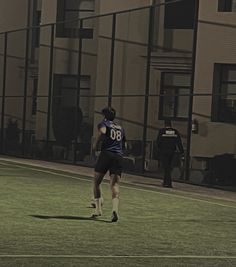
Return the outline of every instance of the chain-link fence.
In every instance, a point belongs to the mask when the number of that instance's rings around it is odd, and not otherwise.
[[[189,1],[187,7],[189,16],[182,18],[183,6],[177,4],[185,1],[168,1],[156,5],[113,13],[70,20],[0,34],[1,126],[1,153],[5,154],[92,166],[95,160],[91,154],[91,144],[98,122],[102,119],[101,110],[104,106],[112,105],[117,110],[117,119],[126,130],[128,148],[124,156],[124,170],[162,178],[164,174],[159,162],[156,141],[157,134],[165,119],[171,119],[174,127],[178,129],[181,135],[185,150],[185,162],[177,153],[174,159],[172,177],[177,180],[188,181],[199,184],[226,185],[235,186],[236,123],[236,55],[231,36],[236,36],[235,25],[214,24],[199,16],[198,1]],[[211,47],[212,42],[221,42],[224,51],[231,47],[231,60],[235,55],[235,66],[226,54],[222,61],[215,56],[220,48]],[[218,40],[220,33],[228,38]]]

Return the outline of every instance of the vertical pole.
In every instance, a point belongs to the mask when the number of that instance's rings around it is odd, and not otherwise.
[[[76,155],[77,147],[77,143],[78,125],[78,114],[80,103],[80,96],[81,78],[82,61],[82,57],[83,39],[82,33],[83,25],[83,21],[81,18],[80,23],[80,35],[79,39],[78,58],[78,64],[77,77],[77,81],[76,100],[76,105],[75,120],[75,124],[74,143],[74,152],[73,163],[76,164],[77,158],[77,153]]]
[[[48,103],[47,116],[47,120],[46,139],[46,154],[48,158],[49,146],[50,133],[51,115],[51,106],[52,100],[51,102],[52,88],[53,70],[54,49],[54,38],[55,26],[53,23],[51,26],[51,34],[50,51],[49,70],[49,76],[48,95]]]
[[[190,169],[190,152],[191,144],[192,124],[192,119],[193,99],[194,88],[195,70],[196,57],[197,43],[198,24],[199,4],[199,0],[195,0],[195,6],[194,25],[194,30],[193,43],[192,62],[192,67],[191,82],[190,93],[189,102],[188,119],[187,138],[186,158],[185,163],[185,181],[189,181]]]
[[[30,22],[30,16],[31,2],[32,1],[28,0],[28,11],[27,24],[26,37],[25,42],[26,40],[25,47],[25,66],[24,85],[24,89],[23,108],[23,116],[22,121],[23,119],[22,126],[22,155],[26,154],[25,153],[25,138],[26,122],[26,118],[27,100],[27,96],[28,78],[28,64],[29,44],[29,40],[30,28],[29,30]]]
[[[143,129],[142,148],[142,171],[144,174],[145,170],[145,165],[146,149],[147,129],[148,112],[149,100],[149,94],[150,76],[151,58],[152,44],[153,36],[152,38],[153,33],[154,17],[154,8],[152,5],[149,10],[149,22],[148,37],[147,56],[146,79],[145,93],[144,106],[144,116]]]
[[[32,30],[32,34],[31,49],[30,62],[33,63],[35,62],[35,46],[36,36],[38,28],[35,28],[37,25],[37,12],[38,0],[32,0],[32,26],[35,27]]]
[[[8,38],[8,34],[7,31],[4,35],[4,50],[3,67],[3,75],[2,92],[2,105],[1,122],[1,153],[4,153],[4,133],[5,109],[5,102],[6,84],[6,76],[7,58],[7,46]]]
[[[111,106],[112,102],[112,96],[113,82],[113,78],[114,60],[115,45],[116,27],[116,14],[113,14],[112,23],[112,34],[111,47],[110,64],[110,69],[109,84],[108,101],[108,106]]]

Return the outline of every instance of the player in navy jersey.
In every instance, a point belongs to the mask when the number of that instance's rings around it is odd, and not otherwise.
[[[110,186],[112,194],[112,222],[116,222],[118,219],[119,192],[119,181],[121,177],[122,169],[122,162],[123,148],[125,144],[125,136],[124,129],[118,124],[114,122],[116,112],[112,107],[107,107],[102,110],[102,114],[104,115],[104,119],[98,124],[98,130],[97,135],[93,144],[93,151],[96,150],[99,142],[102,141],[101,152],[98,158],[95,166],[94,187],[95,211],[91,218],[95,218],[102,215],[102,201],[101,190],[100,185],[108,169],[110,173]]]

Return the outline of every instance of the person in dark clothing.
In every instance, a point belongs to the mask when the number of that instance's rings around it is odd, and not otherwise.
[[[162,165],[164,170],[164,174],[163,185],[165,187],[172,187],[171,171],[172,167],[172,161],[177,148],[182,156],[184,155],[184,151],[180,135],[178,131],[176,129],[172,128],[171,121],[169,120],[165,120],[165,127],[161,129],[160,130],[157,137],[157,141],[158,157]]]
[[[93,144],[93,150],[96,150],[99,142],[102,141],[101,152],[98,158],[95,166],[94,187],[95,211],[92,216],[92,218],[96,218],[102,215],[102,201],[101,190],[100,185],[104,177],[109,169],[110,175],[110,186],[112,194],[112,222],[116,222],[118,219],[119,191],[119,182],[121,178],[122,170],[122,161],[123,151],[126,141],[125,133],[123,127],[114,121],[116,115],[116,111],[110,107],[105,107],[102,111],[104,118],[98,125],[98,129],[96,138]]]

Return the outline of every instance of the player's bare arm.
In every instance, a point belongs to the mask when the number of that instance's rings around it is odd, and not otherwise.
[[[102,128],[98,129],[97,133],[92,146],[93,151],[96,151],[100,140],[102,139],[102,135],[106,134],[106,127],[100,127]]]

